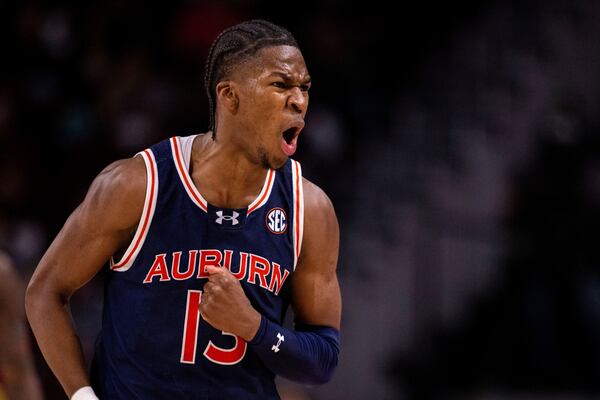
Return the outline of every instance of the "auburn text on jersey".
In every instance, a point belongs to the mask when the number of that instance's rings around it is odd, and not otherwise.
[[[287,269],[282,267],[277,263],[255,254],[240,251],[235,258],[236,264],[232,264],[235,253],[231,250],[206,249],[198,250],[194,249],[186,252],[185,257],[183,251],[179,251],[168,254],[164,253],[155,255],[154,260],[147,273],[143,283],[147,284],[164,282],[173,280],[204,279],[208,278],[207,266],[226,267],[239,281],[246,281],[251,284],[259,285],[277,296],[291,272]]]

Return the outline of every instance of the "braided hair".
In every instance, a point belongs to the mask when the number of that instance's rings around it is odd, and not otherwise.
[[[286,29],[267,21],[258,19],[247,21],[231,27],[220,33],[213,43],[208,54],[204,82],[209,101],[209,127],[214,138],[216,134],[215,125],[216,99],[216,85],[230,74],[236,65],[256,55],[259,50],[268,47],[286,45],[300,48],[292,34]]]

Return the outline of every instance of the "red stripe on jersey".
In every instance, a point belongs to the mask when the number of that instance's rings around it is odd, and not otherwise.
[[[252,207],[248,209],[247,214],[248,215],[252,212],[259,208],[266,199],[266,198],[270,192],[271,187],[272,185],[274,174],[275,174],[273,170],[269,168],[268,173],[268,175],[267,182],[265,186],[264,190],[260,198]]]
[[[145,235],[148,228],[148,224],[152,210],[153,199],[155,198],[155,188],[156,174],[154,166],[154,163],[150,154],[150,150],[146,149],[143,153],[145,153],[150,161],[149,163],[151,172],[151,183],[150,190],[151,194],[147,207],[146,213],[143,218],[144,218],[143,222],[142,229],[131,252],[128,253],[123,261],[120,263],[112,266],[113,271],[115,269],[121,268],[128,263],[132,256],[136,251]]]

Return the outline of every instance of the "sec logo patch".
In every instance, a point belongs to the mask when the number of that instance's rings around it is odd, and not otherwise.
[[[287,218],[286,214],[284,210],[280,208],[273,208],[267,213],[266,218],[266,226],[272,233],[277,234],[282,234],[286,231],[287,227]]]

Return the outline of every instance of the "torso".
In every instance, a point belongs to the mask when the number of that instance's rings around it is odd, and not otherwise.
[[[242,339],[217,331],[199,316],[198,307],[206,277],[205,265],[222,265],[236,276],[254,307],[269,319],[282,324],[290,299],[291,277],[294,271],[302,240],[303,204],[300,166],[291,159],[278,171],[268,170],[261,192],[247,207],[234,209],[215,207],[204,199],[189,173],[193,136],[163,141],[142,153],[148,172],[147,195],[141,220],[132,242],[121,259],[111,263],[111,272],[106,284],[103,329],[96,359],[95,385],[104,397],[114,399],[128,398],[159,399],[165,398],[206,399],[228,398],[261,399],[278,398],[271,372],[265,368]]]

